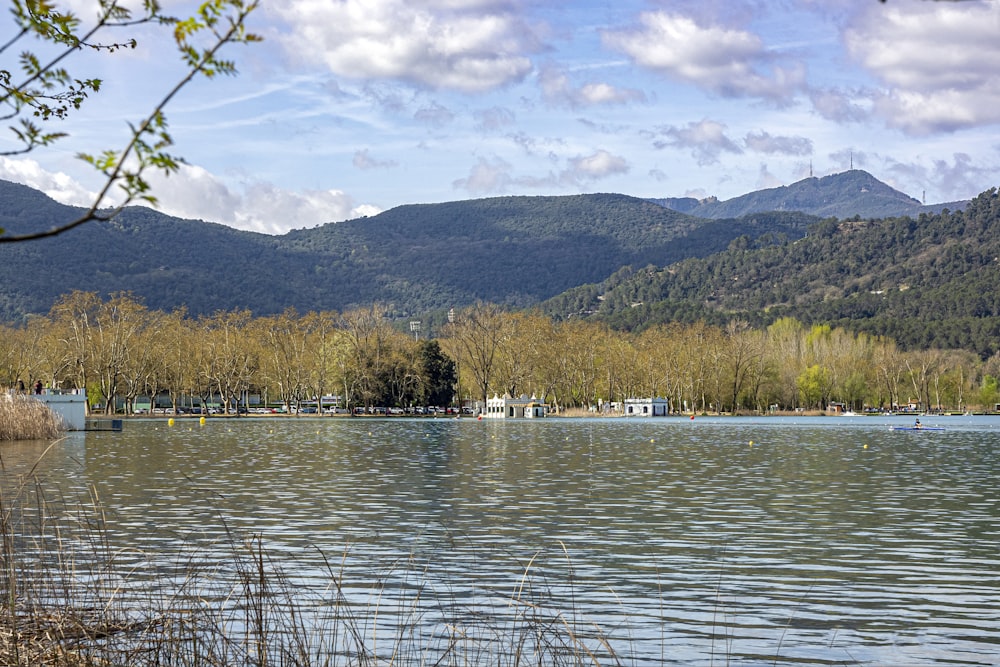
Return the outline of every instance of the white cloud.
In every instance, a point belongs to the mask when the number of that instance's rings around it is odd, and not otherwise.
[[[30,159],[13,159],[5,157],[0,157],[0,178],[28,186],[44,193],[59,203],[72,206],[90,207],[94,203],[97,193],[86,188],[64,172],[47,172],[37,161]]]
[[[915,136],[1000,122],[1000,74],[994,65],[1000,58],[1000,2],[971,2],[953,3],[935,2],[885,5],[864,15],[843,35],[848,52],[882,82],[886,88],[875,98],[874,111],[889,124]]]
[[[233,226],[243,229],[279,234],[294,228],[307,228],[330,222],[344,220],[372,214],[372,207],[357,207],[350,196],[340,190],[315,190],[291,191],[280,189],[269,183],[255,182],[245,185],[241,200],[241,209],[235,213]]]
[[[344,77],[399,80],[434,89],[449,89],[467,92],[481,92],[522,80],[532,68],[528,54],[540,49],[533,31],[507,3],[466,1],[416,2],[405,0],[287,0],[264,7],[266,11],[278,17],[291,29],[278,37],[293,57],[305,61],[322,63],[333,73]]]
[[[355,151],[353,159],[353,166],[359,169],[366,170],[370,169],[391,168],[399,164],[393,160],[379,160],[371,156],[368,148]]]
[[[887,172],[904,185],[896,186],[913,188],[911,195],[920,198],[926,193],[928,203],[938,203],[968,198],[981,191],[983,182],[988,182],[996,173],[997,165],[980,166],[966,153],[954,153],[951,163],[944,159],[933,160],[930,166],[913,162],[907,163],[892,160],[888,161]]]
[[[864,151],[850,148],[829,153],[828,158],[838,167],[833,171],[843,171],[849,169],[862,169],[867,168],[870,162],[868,154]]]
[[[626,159],[601,149],[587,155],[577,156],[569,159],[565,168],[557,174],[552,171],[540,177],[532,176],[514,176],[514,166],[501,157],[485,158],[481,156],[471,168],[467,177],[455,180],[452,184],[454,188],[464,190],[476,196],[504,193],[513,188],[529,189],[578,188],[588,183],[608,177],[627,173],[630,167]]]
[[[484,109],[474,112],[474,117],[477,122],[476,128],[480,131],[485,132],[493,132],[512,125],[515,123],[516,117],[515,113],[511,110],[505,107],[496,106],[488,109]]]
[[[167,176],[156,174],[148,177],[154,195],[157,199],[157,210],[167,214],[179,217],[201,219],[236,226],[238,210],[241,202],[239,196],[231,191],[227,186],[204,169],[199,167],[183,165],[178,172]]]
[[[834,88],[817,88],[809,91],[809,97],[814,109],[823,118],[837,122],[861,122],[869,118],[871,114],[871,99],[873,95],[870,91],[851,91]]]
[[[414,119],[419,121],[432,128],[439,129],[447,125],[453,121],[455,117],[454,113],[447,108],[436,102],[432,102],[417,110],[414,114]]]
[[[755,133],[751,132],[746,135],[744,142],[748,149],[758,152],[770,154],[780,154],[798,156],[810,155],[813,151],[812,141],[805,137],[775,136],[765,131]]]
[[[629,56],[637,64],[726,97],[753,97],[786,104],[805,83],[805,69],[796,63],[784,68],[773,64],[773,58],[757,35],[749,32],[718,26],[702,26],[689,17],[664,11],[643,13],[640,17],[641,25],[631,30],[607,31],[603,36],[606,45]]]
[[[282,234],[292,229],[310,227],[372,214],[374,207],[357,205],[350,196],[338,189],[289,191],[263,181],[245,181],[237,192],[201,167],[183,166],[179,172],[168,177],[157,176],[150,180],[159,203],[158,210],[176,217],[203,219],[228,225],[240,229],[270,234]]]
[[[735,142],[726,135],[726,125],[715,121],[706,119],[698,122],[693,122],[684,127],[669,126],[659,129],[664,138],[654,141],[654,147],[659,148],[673,148],[690,149],[700,166],[704,166],[717,163],[722,152],[737,154],[742,154],[742,150]]]
[[[504,192],[511,181],[510,173],[512,168],[509,162],[497,157],[490,159],[480,157],[475,165],[471,168],[468,177],[453,181],[453,188],[465,190],[474,195]]]
[[[244,183],[240,190],[234,190],[205,169],[183,164],[178,172],[166,177],[159,173],[147,175],[157,202],[156,210],[171,216],[220,223],[240,229],[270,234],[282,234],[293,229],[377,214],[381,210],[373,205],[356,204],[350,196],[340,190],[285,190],[268,183],[257,181]],[[66,205],[88,207],[94,203],[96,194],[66,174],[48,172],[33,160],[0,157],[0,178],[29,186]],[[113,203],[105,201],[103,208]]]
[[[756,183],[756,189],[765,189],[774,188],[783,185],[782,181],[769,171],[766,164],[761,164],[759,168],[758,177]]]
[[[629,172],[629,164],[623,157],[615,155],[603,149],[589,155],[572,158],[569,162],[569,168],[563,173],[564,177],[573,182],[595,180],[614,175],[623,174]]]
[[[597,105],[620,104],[646,101],[646,95],[639,90],[619,87],[603,82],[590,82],[574,87],[567,74],[553,66],[546,66],[540,71],[538,81],[544,98],[550,104],[575,108]]]

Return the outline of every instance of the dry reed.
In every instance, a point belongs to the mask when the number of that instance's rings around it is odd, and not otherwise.
[[[524,562],[523,576],[505,592],[477,587],[436,591],[431,564],[411,556],[376,564],[362,580],[348,573],[349,550],[333,560],[320,553],[321,576],[306,583],[287,575],[288,553],[275,558],[260,536],[235,537],[222,522],[219,545],[178,547],[183,552],[166,557],[113,546],[109,525],[96,493],[75,508],[62,499],[49,501],[38,481],[25,478],[11,488],[0,488],[0,664],[16,667],[160,667],[346,667],[432,665],[494,665],[500,667],[610,665],[624,664],[601,629],[578,618],[576,609],[557,609],[550,587],[533,556]]]
[[[43,439],[56,438],[63,429],[62,419],[46,405],[30,396],[14,392],[0,394],[0,441]]]

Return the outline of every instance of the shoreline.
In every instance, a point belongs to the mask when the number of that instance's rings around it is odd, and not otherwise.
[[[544,419],[615,419],[649,421],[672,420],[692,420],[702,418],[828,418],[841,417],[845,419],[858,418],[915,417],[950,417],[977,416],[981,417],[1000,416],[999,412],[981,411],[957,412],[869,412],[846,415],[838,413],[815,410],[798,412],[784,411],[769,413],[674,413],[662,416],[625,415],[618,413],[606,413],[600,414],[584,410],[566,410],[546,414]],[[112,415],[96,414],[88,415],[87,419],[159,420],[209,421],[214,420],[269,419],[386,419],[506,421],[502,419],[482,418],[478,415],[364,414],[340,413],[336,414],[294,413],[228,414],[169,414],[116,414]],[[512,419],[519,422],[525,419]]]

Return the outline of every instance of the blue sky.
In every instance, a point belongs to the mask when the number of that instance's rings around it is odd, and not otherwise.
[[[188,161],[182,172],[155,184],[161,211],[271,234],[368,215],[397,206],[506,195],[562,195],[612,191],[642,197],[694,196],[726,198],[856,167],[928,203],[968,198],[997,184],[1000,150],[1000,1],[860,0],[525,0],[263,0],[250,25],[266,39],[262,44],[232,47],[226,54],[237,62],[240,76],[192,85],[166,110],[177,153]],[[128,120],[138,121],[180,72],[167,35],[143,29],[136,51],[79,59],[73,74],[105,77],[105,88],[65,127],[73,135],[53,149],[0,160],[0,178],[27,183],[68,204],[86,204],[100,182],[74,155],[121,145]],[[94,0],[62,2],[84,18],[94,14]],[[179,16],[194,3],[167,0],[163,6]]]

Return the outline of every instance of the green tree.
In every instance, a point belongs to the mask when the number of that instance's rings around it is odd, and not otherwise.
[[[455,363],[451,358],[444,354],[438,341],[434,340],[421,341],[418,351],[418,362],[420,381],[420,388],[417,399],[424,405],[439,406],[445,406],[450,405],[455,394],[455,384],[456,380]]]
[[[983,409],[992,410],[997,403],[1000,402],[1000,382],[996,377],[989,375],[985,375],[982,379],[979,391],[979,402]]]
[[[71,74],[68,66],[84,51],[108,55],[138,46],[136,38],[117,34],[141,26],[158,26],[171,30],[178,54],[184,65],[184,75],[165,88],[162,98],[152,102],[149,114],[131,124],[123,147],[77,155],[101,173],[105,181],[89,208],[73,220],[63,222],[45,231],[20,235],[7,235],[0,228],[0,242],[14,242],[53,236],[95,219],[109,219],[122,207],[136,200],[156,204],[145,176],[150,169],[170,173],[179,169],[180,159],[168,152],[173,143],[164,111],[173,98],[197,76],[235,75],[235,63],[220,58],[221,49],[228,44],[257,42],[260,38],[246,30],[246,19],[257,6],[259,0],[207,0],[200,3],[197,13],[183,20],[165,15],[158,0],[143,0],[141,12],[133,12],[120,0],[95,0],[98,10],[96,18],[89,22],[58,6],[54,0],[12,0],[13,35],[0,46],[0,113],[9,123],[16,147],[0,155],[22,155],[51,146],[67,136],[64,122],[102,88],[101,79]],[[33,39],[41,43],[37,50],[14,50]],[[106,210],[114,190],[119,196],[114,210]],[[113,33],[117,36],[109,41],[104,40]]]
[[[823,367],[817,364],[810,366],[803,370],[797,381],[797,386],[804,406],[822,408],[827,397],[829,382],[829,372]]]

